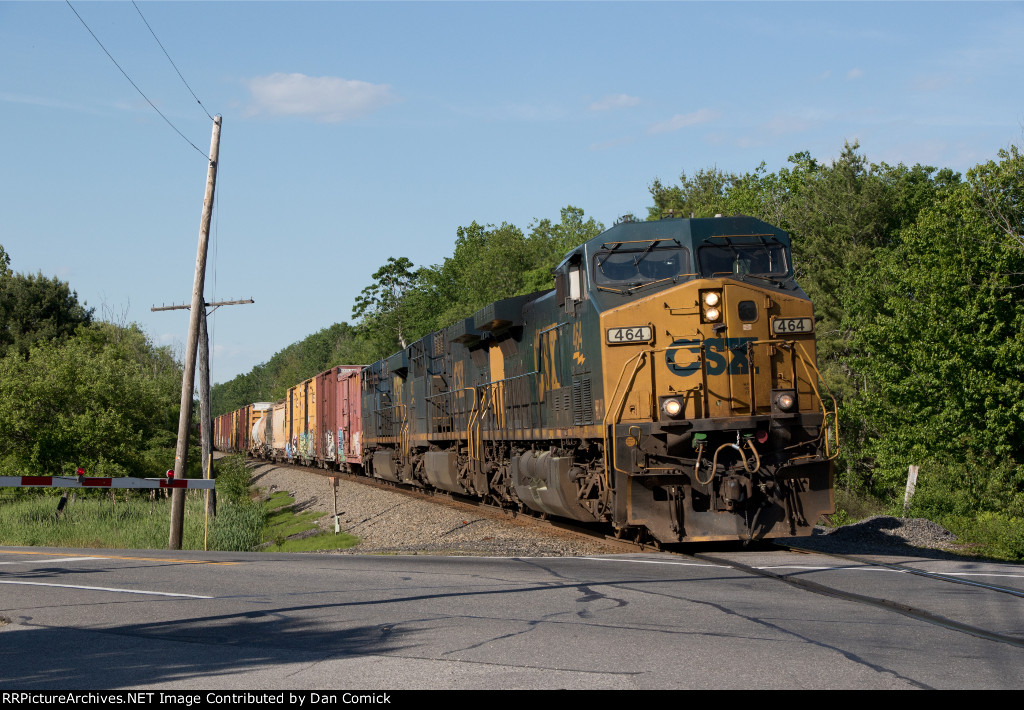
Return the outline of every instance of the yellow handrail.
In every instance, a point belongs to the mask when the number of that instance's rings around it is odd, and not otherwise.
[[[815,363],[811,360],[802,343],[791,341],[795,346],[800,348],[802,354],[801,359],[805,367],[814,371],[816,379],[807,378],[813,388],[823,415],[823,422],[822,435],[825,440],[825,446],[826,460],[832,461],[838,456],[839,442],[839,429],[838,406],[835,397],[831,392]],[[830,454],[829,448],[830,444],[827,432],[828,426],[828,412],[817,386],[817,381],[822,382],[832,402],[833,408],[832,412],[835,438],[835,451]]]
[[[608,416],[614,412],[614,421],[610,422],[613,427],[618,423],[625,405],[626,398],[646,357],[648,350],[640,350],[634,357],[624,363],[611,400],[612,404],[606,411],[605,418],[603,422],[603,435],[605,443],[605,467],[604,465],[606,490],[611,490],[609,459],[611,455],[611,467],[620,472],[627,473],[618,469],[615,465],[614,448],[615,438],[613,434],[610,443],[608,438],[609,425]],[[616,409],[615,400],[622,382],[622,378],[628,366],[633,360],[637,361],[629,380]]]

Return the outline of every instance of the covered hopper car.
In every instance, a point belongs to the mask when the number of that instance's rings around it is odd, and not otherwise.
[[[837,443],[835,403],[821,391],[816,365],[814,316],[810,301],[794,281],[790,238],[784,231],[749,216],[620,223],[570,252],[555,270],[555,289],[499,301],[368,366],[335,368],[290,389],[283,405],[283,430],[277,430],[277,404],[258,447],[255,434],[224,442],[228,416],[254,424],[252,407],[217,418],[217,447],[362,473],[389,481],[477,497],[513,509],[607,526],[617,534],[669,543],[717,540],[754,540],[810,534],[817,517],[834,510],[832,464]]]

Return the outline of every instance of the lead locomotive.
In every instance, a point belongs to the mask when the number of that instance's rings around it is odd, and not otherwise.
[[[807,536],[820,515],[834,511],[831,459],[835,456],[835,402],[822,399],[816,362],[812,303],[794,282],[790,239],[786,233],[752,217],[623,222],[570,252],[555,271],[555,290],[502,300],[361,370],[361,436],[357,454],[341,464],[386,480],[481,497],[506,506],[547,515],[610,525],[616,534],[655,539],[663,543]],[[324,432],[344,445],[345,433]]]

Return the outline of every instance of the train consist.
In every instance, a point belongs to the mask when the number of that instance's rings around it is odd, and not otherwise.
[[[249,405],[215,420],[216,448],[368,475],[392,482],[472,496],[513,509],[608,526],[617,535],[670,543],[718,540],[751,540],[808,535],[820,515],[834,511],[832,463],[836,448],[835,403],[819,389],[812,304],[794,282],[790,238],[784,231],[749,216],[620,223],[570,252],[555,270],[555,289],[498,301],[370,366],[337,366],[289,389],[283,402]]]

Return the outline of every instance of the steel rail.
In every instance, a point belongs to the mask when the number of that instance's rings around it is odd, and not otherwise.
[[[723,559],[703,553],[696,553],[688,556],[750,574],[772,579],[814,593],[895,612],[906,617],[987,640],[1003,643],[1024,649],[1024,638],[1014,637],[953,620],[916,607],[885,599],[844,591],[802,578],[798,578],[777,574],[765,569]],[[871,564],[876,563],[863,560],[857,560]],[[818,554],[830,554],[813,551]]]
[[[926,571],[902,566],[897,564],[879,561],[862,556],[850,555],[842,553],[816,550],[795,545],[775,545],[778,547],[798,552],[819,554],[855,562],[886,568],[891,570],[957,584],[976,587],[991,591],[1007,594],[1020,598],[1024,598],[1024,591],[1015,589],[968,580],[952,575]]]

